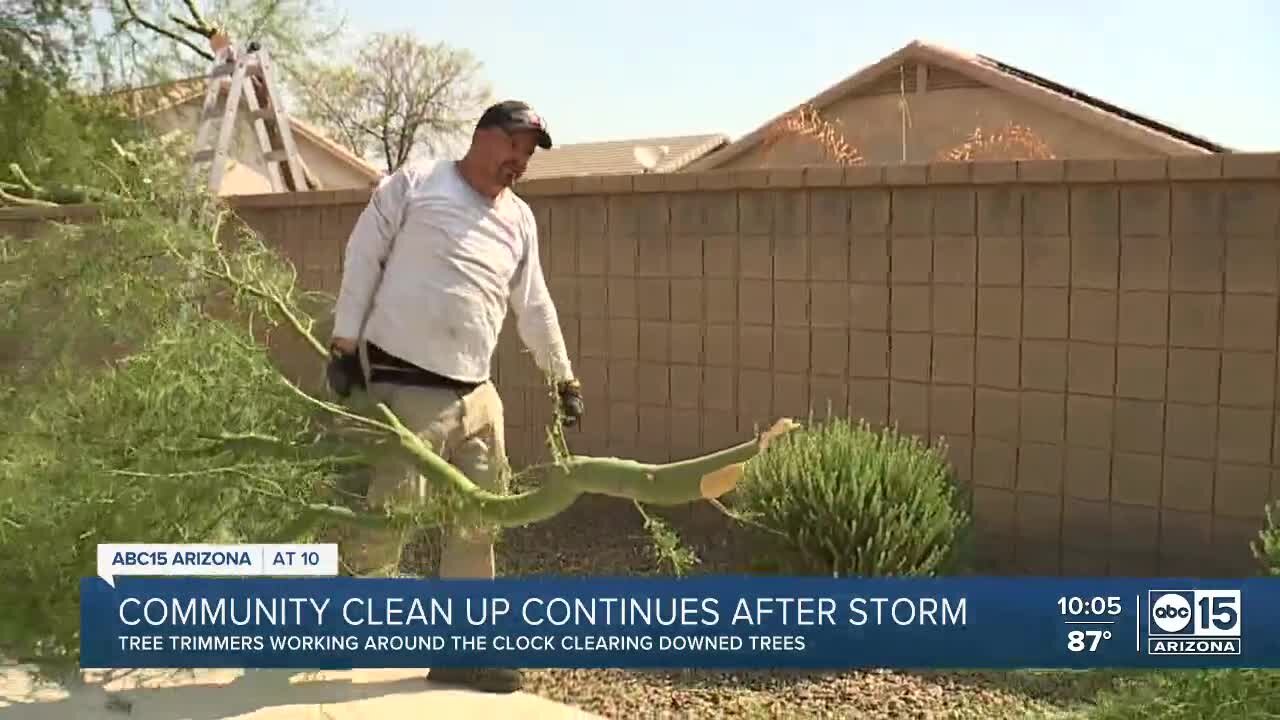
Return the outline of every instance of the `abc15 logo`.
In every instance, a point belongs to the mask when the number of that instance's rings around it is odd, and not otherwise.
[[[1205,637],[1239,637],[1241,633],[1241,594],[1239,590],[1153,590],[1148,592],[1149,609],[1148,634],[1156,636]]]

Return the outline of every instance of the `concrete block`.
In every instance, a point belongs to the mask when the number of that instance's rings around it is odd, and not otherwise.
[[[933,233],[939,235],[974,235],[976,231],[976,195],[972,189],[964,187],[938,188],[933,190]]]
[[[933,262],[932,254],[933,246],[930,236],[895,236],[892,242],[891,268],[890,273],[892,281],[896,283],[927,283],[931,281],[931,273]]]
[[[1219,410],[1218,456],[1220,460],[1228,462],[1262,464],[1268,463],[1272,457],[1273,421],[1273,414],[1268,410],[1224,407]]]
[[[1272,236],[1231,235],[1226,238],[1225,279],[1226,293],[1275,293],[1277,289],[1277,273],[1280,245]]]
[[[1171,254],[1170,287],[1174,290],[1188,291],[1221,292],[1224,283],[1225,243],[1223,236],[1216,234],[1204,235],[1181,235],[1173,237]]]
[[[979,287],[978,291],[977,330],[980,336],[1016,338],[1021,336],[1023,299],[1021,291],[1017,288],[989,287]]]
[[[1162,461],[1159,455],[1125,452],[1117,452],[1113,461],[1112,484],[1112,501],[1119,504],[1151,506],[1157,506],[1160,501],[1162,470]]]
[[[1070,238],[1071,283],[1074,287],[1090,289],[1116,289],[1118,282],[1120,254],[1118,237],[1108,235],[1098,236],[1081,235]]]
[[[1166,369],[1167,365],[1167,349],[1163,347],[1146,347],[1126,345],[1120,345],[1117,349],[1117,368],[1116,393],[1118,397],[1151,400],[1162,400],[1165,395]]]
[[[854,284],[849,287],[849,309],[851,326],[858,329],[881,330],[888,329],[890,289],[883,285]]]
[[[1117,185],[1082,185],[1072,187],[1070,199],[1071,215],[1070,220],[1072,234],[1095,235],[1118,234],[1120,227],[1120,195]]]
[[[1167,291],[1170,284],[1171,244],[1167,237],[1133,237],[1127,236],[1121,239],[1120,264],[1120,288],[1128,290],[1152,290]]]
[[[891,196],[889,190],[882,188],[853,189],[849,194],[850,208],[850,227],[853,235],[862,235],[883,236],[888,234],[891,217]]]
[[[1174,292],[1170,300],[1170,344],[1182,347],[1196,347],[1209,348],[1218,347],[1222,337],[1222,299],[1220,295],[1180,293]]]
[[[891,377],[898,380],[909,380],[919,382],[926,382],[930,379],[931,362],[931,336],[926,333],[895,333],[891,335],[890,355]]]
[[[704,325],[700,323],[671,323],[671,363],[683,363],[691,365],[700,365],[704,363],[703,344]]]
[[[973,336],[976,328],[976,289],[972,286],[950,285],[935,285],[932,289],[932,323],[934,332]]]
[[[1172,510],[1184,512],[1208,512],[1212,511],[1213,492],[1215,481],[1213,463],[1209,460],[1175,457],[1165,457],[1164,480],[1161,501],[1162,507]]]
[[[813,327],[847,328],[850,323],[850,316],[853,299],[851,287],[848,283],[840,282],[814,281],[809,286],[809,305],[810,321]],[[857,287],[879,287],[883,292],[877,297],[870,298],[873,302],[877,301],[883,305],[883,312],[878,315],[874,312],[869,313],[871,318],[880,317],[880,329],[887,327],[887,313],[888,289],[882,286],[853,286]]]
[[[1058,530],[1057,512],[1060,506],[1060,497],[1062,490],[1064,465],[1063,448],[1058,445],[1029,442],[1023,442],[1019,448],[1018,475],[1015,487],[1020,491],[1018,504],[1020,521],[1026,523],[1028,528],[1038,523],[1042,527],[1024,535],[1034,538],[1042,537],[1041,533],[1056,537]]]
[[[1136,184],[1123,186],[1120,193],[1121,223],[1121,233],[1126,236],[1144,235],[1167,236],[1170,231],[1170,193],[1168,184]]]
[[[808,328],[792,328],[778,327],[773,330],[773,347],[774,369],[782,372],[807,374],[810,369],[810,332]]]
[[[1018,441],[1020,410],[1018,392],[979,387],[975,390],[974,435],[980,438],[991,438],[1014,443]]]
[[[1264,517],[1264,509],[1269,500],[1269,490],[1271,473],[1268,467],[1226,463],[1219,466],[1214,487],[1214,512],[1219,515],[1260,520]]]
[[[950,283],[971,285],[977,283],[977,238],[972,235],[940,235],[934,237],[932,278],[934,283]]]
[[[1068,296],[1066,288],[1036,288],[1026,287],[1023,292],[1023,318],[1022,335],[1027,338],[1066,339],[1068,330]]]
[[[1013,508],[1013,493],[1000,491],[991,489],[1012,489],[1015,484],[1017,472],[1017,447],[1014,443],[990,438],[977,437],[974,441],[973,462],[974,466],[973,479],[975,487],[974,502],[974,517],[976,525],[988,531],[999,529],[1006,519],[1002,516],[998,525],[990,515],[990,508],[984,512],[980,498],[984,496],[989,497],[1006,498],[1009,503],[1007,521],[1010,526],[1014,515]]]
[[[772,354],[773,342],[771,325],[744,325],[739,327],[738,352],[738,363],[741,368],[769,370],[772,365],[773,356]]]
[[[976,376],[978,385],[999,388],[1018,389],[1020,377],[1020,367],[1019,344],[1016,339],[1009,339],[980,337],[977,341],[977,349]]]
[[[985,235],[978,237],[978,283],[984,286],[1020,286],[1022,282],[1023,250],[1021,238],[1017,236]]]
[[[929,285],[894,285],[891,289],[890,321],[892,329],[896,331],[907,331],[926,332],[931,329],[930,315],[932,304]]]
[[[890,267],[889,243],[887,235],[868,235],[866,236],[856,236],[852,239],[850,252],[849,279],[854,282],[888,283]]]
[[[1169,352],[1168,391],[1168,399],[1173,402],[1181,402],[1215,404],[1218,400],[1220,358],[1217,350],[1205,349],[1171,348]]]
[[[1167,420],[1165,430],[1165,445],[1167,454],[1186,458],[1213,459],[1216,449],[1218,410],[1217,406],[1170,403],[1167,408]]]
[[[1060,392],[1065,392],[1067,385],[1067,343],[1059,340],[1026,340],[1022,342],[1021,365],[1021,384],[1024,389]]]
[[[1018,236],[1023,230],[1023,193],[1019,188],[1006,187],[981,187],[977,189],[978,231],[979,236]]]
[[[810,289],[807,281],[775,281],[773,286],[774,310],[774,323],[779,326],[798,327],[808,327],[810,323],[809,312],[809,304]]]
[[[705,277],[730,278],[735,278],[739,276],[738,239],[736,235],[715,234],[703,236],[703,263]]]
[[[1036,235],[1026,237],[1024,241],[1024,264],[1023,279],[1025,287],[1068,287],[1070,278],[1072,250],[1069,236],[1053,236]]]
[[[727,278],[708,278],[705,283],[706,297],[706,317],[709,322],[718,323],[730,323],[735,322],[739,319],[738,306],[738,292],[737,281]]]
[[[1274,405],[1277,359],[1275,353],[1267,352],[1228,351],[1222,352],[1222,365],[1220,399],[1222,404],[1232,406],[1270,408]]]
[[[1089,501],[1106,501],[1110,494],[1110,484],[1111,458],[1109,452],[1101,449],[1069,447],[1067,451],[1066,468],[1064,478],[1064,493],[1067,505],[1092,508],[1101,520],[1107,517],[1104,503],[1088,502],[1081,505],[1080,500]]]
[[[900,431],[926,439],[929,433],[929,406],[928,385],[895,380],[890,382],[890,420],[897,423]]]
[[[1276,350],[1277,336],[1277,298],[1273,295],[1249,295],[1230,293],[1225,296],[1222,325],[1224,348],[1236,350],[1252,350],[1272,352]]]
[[[1169,294],[1161,292],[1136,291],[1120,293],[1118,342],[1123,343],[1164,346],[1168,341]]]
[[[1149,401],[1122,399],[1116,399],[1114,412],[1115,422],[1115,447],[1118,451],[1127,452],[1158,454],[1162,451],[1162,445],[1165,409],[1162,403]]]
[[[937,383],[970,384],[974,383],[975,340],[971,337],[934,335],[932,343],[932,380]]]
[[[1064,394],[1035,391],[1023,391],[1020,395],[1020,438],[1025,441],[1062,444],[1065,439],[1065,398]]]
[[[949,437],[960,436],[969,436],[972,432],[974,391],[971,386],[935,386],[929,388],[931,399],[930,411],[931,415],[930,435],[935,437],[941,435]]]
[[[815,235],[810,238],[809,248],[811,256],[808,276],[813,280],[843,282],[848,280],[850,241],[847,235]]]
[[[1112,440],[1114,424],[1114,402],[1111,398],[1072,394],[1067,396],[1067,442],[1070,446],[1109,450],[1113,444]]]

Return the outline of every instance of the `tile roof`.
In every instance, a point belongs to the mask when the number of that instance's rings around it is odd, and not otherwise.
[[[987,56],[963,52],[932,43],[915,40],[891,54],[843,79],[803,103],[820,110],[881,80],[886,73],[908,61],[926,62],[956,72],[973,80],[1125,137],[1161,153],[1192,154],[1234,152],[1230,148],[1186,132]],[[711,155],[693,163],[685,170],[696,171],[711,169],[748,151],[763,141],[774,123],[785,116],[784,112]]]
[[[729,142],[729,136],[722,134],[704,134],[698,135],[645,138],[560,145],[550,150],[537,152],[531,159],[523,180],[571,176],[617,174],[637,174],[645,172],[644,168],[633,155],[635,147],[650,147],[662,154],[661,148],[666,147],[666,153],[651,172],[664,173],[676,171]]]

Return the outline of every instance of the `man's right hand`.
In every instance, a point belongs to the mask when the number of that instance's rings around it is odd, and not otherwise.
[[[331,342],[330,351],[330,356],[326,371],[328,383],[332,391],[341,398],[347,398],[351,393],[353,388],[364,387],[365,381],[354,341],[336,338]]]

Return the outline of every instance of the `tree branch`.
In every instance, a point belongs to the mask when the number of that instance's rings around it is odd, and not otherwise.
[[[123,0],[124,5],[130,16],[120,27],[124,27],[130,20],[160,35],[183,45],[211,62],[215,57],[210,52],[201,48],[185,38],[157,24],[142,17],[138,10],[134,0]]]

